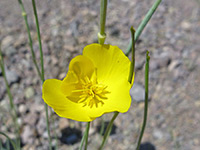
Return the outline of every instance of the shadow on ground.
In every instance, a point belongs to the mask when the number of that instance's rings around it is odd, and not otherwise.
[[[140,147],[140,150],[156,150],[156,147],[154,145],[149,142],[144,142],[146,143],[142,143]]]
[[[70,145],[74,144],[80,141],[82,137],[82,135],[81,130],[74,128],[66,127],[68,128],[66,128],[61,131],[62,135],[60,139],[61,142],[65,144]]]

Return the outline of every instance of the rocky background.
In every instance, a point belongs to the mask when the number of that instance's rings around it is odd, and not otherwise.
[[[133,99],[132,105],[130,109],[127,113],[119,115],[115,122],[112,134],[105,147],[105,150],[131,150],[135,148],[143,115],[144,72],[145,52],[148,48],[151,57],[150,64],[150,99],[148,121],[146,131],[142,143],[141,150],[199,150],[200,144],[200,65],[200,0],[164,0],[161,4],[142,34],[137,44],[136,53],[136,74],[134,87],[131,91]],[[38,77],[32,61],[25,25],[17,0],[0,0],[0,40],[5,62],[7,76],[18,112],[19,122],[21,126],[21,137],[23,146],[23,150],[48,150],[48,137],[46,129],[44,103],[41,97],[41,82]],[[83,47],[92,43],[97,42],[97,34],[99,25],[99,13],[100,1],[92,0],[36,0],[37,4],[44,54],[45,77],[62,79],[65,75],[67,71],[69,62],[74,56],[81,54]],[[106,27],[107,36],[106,43],[118,46],[125,51],[129,42],[130,34],[129,28],[133,25],[136,29],[146,13],[155,0],[119,0],[121,1],[110,0],[108,6],[108,13]],[[52,113],[51,118],[51,128],[53,140],[53,144],[55,147],[55,139],[57,134],[59,150],[77,150],[80,143],[80,140],[85,128],[86,124],[58,117],[56,114]],[[0,131],[7,133],[12,138],[14,138],[13,122],[9,113],[9,102],[1,70],[0,71]],[[100,143],[101,137],[98,130],[102,119],[97,119],[92,123],[90,132],[89,145],[89,150],[95,150]],[[39,62],[39,50],[31,3],[24,0],[34,44],[34,49]],[[104,115],[105,121],[109,121],[112,115]],[[3,143],[5,143],[5,138],[0,136]]]

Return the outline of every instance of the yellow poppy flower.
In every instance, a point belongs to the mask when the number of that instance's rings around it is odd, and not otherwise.
[[[69,70],[66,76],[62,81],[57,79],[48,79],[44,81],[42,92],[42,96],[44,100],[49,106],[53,108],[56,113],[61,117],[63,117],[78,121],[88,122],[93,120],[98,117],[106,113],[117,111],[122,113],[127,112],[130,106],[131,102],[131,98],[129,92],[132,85],[128,81],[129,72],[130,68],[130,61],[117,46],[108,45],[92,44],[85,47],[83,51],[83,55],[79,55],[72,59],[69,65]]]

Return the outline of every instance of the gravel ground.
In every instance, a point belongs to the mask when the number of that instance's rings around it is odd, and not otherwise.
[[[200,131],[199,127],[200,123],[200,80],[199,76],[200,72],[200,0],[188,0],[164,0],[163,1],[142,34],[136,47],[136,74],[134,87],[131,91],[133,98],[132,106],[128,112],[120,115],[115,121],[115,125],[112,134],[104,150],[131,150],[135,148],[140,126],[142,121],[143,112],[144,72],[145,50],[149,50],[151,55],[150,68],[150,96],[149,113],[147,126],[142,143],[141,150],[199,150],[200,144]],[[21,16],[20,8],[16,0],[0,0],[0,37],[1,47],[5,58],[6,71],[11,89],[18,112],[19,122],[21,126],[21,137],[23,144],[23,150],[48,150],[48,137],[46,132],[44,102],[41,98],[41,84],[33,64],[29,47],[24,21]],[[69,62],[73,57],[81,53],[84,46],[92,43],[97,42],[97,34],[99,25],[99,11],[100,3],[95,0],[67,0],[43,0],[37,2],[38,10],[44,54],[45,77],[62,79],[65,75],[67,71]],[[110,0],[108,5],[107,28],[106,27],[107,35],[106,43],[118,46],[125,51],[129,42],[130,35],[129,28],[133,25],[136,29],[150,7],[155,0],[136,0],[132,1],[128,0],[124,0],[118,1]],[[58,138],[59,150],[76,150],[80,144],[80,140],[86,124],[58,117],[57,115],[52,113],[51,120],[51,129],[55,128],[56,134],[52,130],[53,140],[53,145],[55,145],[55,134]],[[0,69],[0,131],[6,132],[13,139],[14,135],[12,120],[9,114],[9,101]],[[92,123],[90,132],[89,145],[88,149],[95,150],[100,143],[101,139],[99,132],[99,128],[101,119],[97,119]],[[32,34],[35,53],[39,62],[39,54],[36,31],[31,4],[26,0],[25,7],[27,12]],[[109,121],[112,115],[111,113],[104,116],[105,121]],[[3,144],[5,139],[1,137]],[[56,120],[54,124],[52,120]]]

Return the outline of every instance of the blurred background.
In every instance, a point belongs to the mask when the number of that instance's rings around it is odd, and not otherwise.
[[[120,114],[115,121],[112,133],[104,150],[131,150],[135,148],[143,116],[144,100],[144,74],[145,52],[149,49],[151,58],[150,63],[150,98],[148,120],[146,129],[142,143],[141,150],[199,150],[200,144],[200,51],[200,0],[164,0],[159,7],[137,42],[136,51],[136,73],[135,82],[131,92],[133,100],[130,110],[124,114]],[[24,21],[21,15],[21,11],[17,0],[0,0],[0,36],[1,48],[3,52],[7,76],[18,112],[18,117],[21,128],[21,137],[23,146],[23,150],[48,150],[48,135],[46,130],[44,102],[41,97],[41,83],[33,64]],[[92,43],[97,42],[97,35],[99,28],[99,17],[100,1],[92,0],[36,0],[37,5],[44,55],[45,77],[62,79],[67,73],[69,61],[74,57],[82,53],[82,49],[87,45]],[[110,0],[108,6],[106,29],[107,36],[106,43],[119,46],[123,51],[126,51],[130,36],[129,28],[133,25],[136,29],[155,0],[119,0],[121,1]],[[55,134],[58,138],[59,150],[77,150],[80,143],[80,140],[85,128],[86,124],[58,117],[57,115],[52,113],[50,122],[53,145],[55,145]],[[7,133],[11,138],[15,138],[12,119],[9,113],[9,102],[1,70],[0,71],[0,131]],[[36,30],[31,3],[31,1],[24,1],[32,34],[35,53],[39,63],[39,48],[37,40]],[[96,119],[91,125],[88,149],[95,150],[100,143],[101,136],[99,130],[101,123],[101,119]],[[104,115],[105,122],[110,120],[112,114]],[[0,140],[5,144],[6,139],[0,135]],[[56,134],[52,131],[54,127]]]

